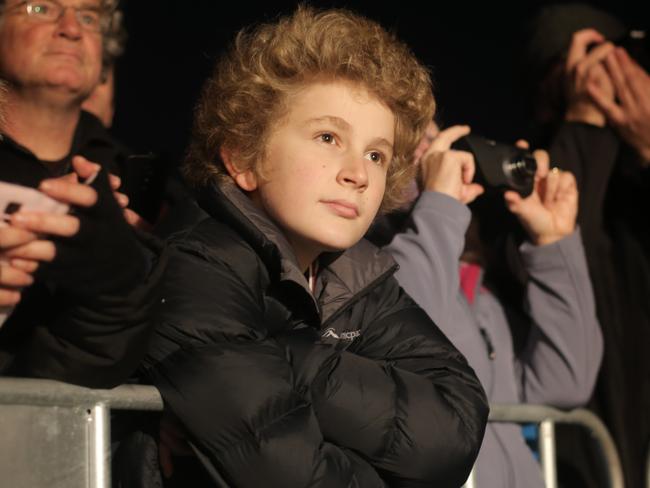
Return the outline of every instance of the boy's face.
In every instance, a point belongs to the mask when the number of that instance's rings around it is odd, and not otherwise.
[[[264,178],[248,175],[253,199],[283,230],[304,269],[323,251],[335,251],[349,248],[362,238],[376,214],[383,199],[388,165],[393,156],[395,118],[392,111],[361,87],[347,82],[336,81],[311,83],[288,99],[289,112],[278,123],[269,139],[261,166]]]

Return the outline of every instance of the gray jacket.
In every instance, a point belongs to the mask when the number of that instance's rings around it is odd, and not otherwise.
[[[460,289],[458,265],[471,215],[468,208],[451,197],[435,192],[426,192],[421,195],[412,212],[405,231],[396,235],[387,247],[399,263],[400,269],[396,275],[401,285],[420,305],[466,357],[484,386],[490,403],[537,403],[569,408],[584,404],[591,395],[602,356],[603,345],[581,239],[578,231],[555,243],[539,247],[526,243],[519,248],[522,260],[530,277],[526,291],[527,307],[532,323],[526,346],[521,356],[515,357],[511,333],[504,310],[495,296],[481,286],[481,279],[476,283],[475,298],[471,306]],[[540,468],[525,443],[518,424],[489,424],[477,461],[477,477],[480,488],[529,487],[543,487]]]

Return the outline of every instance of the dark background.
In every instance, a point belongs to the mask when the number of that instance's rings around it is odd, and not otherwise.
[[[192,110],[201,86],[219,55],[239,29],[252,23],[272,20],[281,14],[291,12],[299,2],[293,1],[262,2],[203,0],[127,0],[123,6],[128,37],[126,52],[117,65],[116,112],[113,131],[118,138],[137,152],[153,151],[174,164],[182,158],[191,126]],[[527,124],[523,79],[525,74],[519,62],[526,23],[539,7],[550,2],[484,3],[477,5],[461,1],[439,2],[428,0],[418,2],[402,1],[386,2],[359,0],[342,1],[311,1],[315,7],[345,7],[378,21],[411,46],[414,52],[431,70],[438,107],[438,118],[445,124],[468,123],[475,131],[500,140],[511,141],[526,134]],[[590,2],[614,14],[633,27],[647,28],[650,23],[647,14],[648,0],[634,2],[614,2],[610,1]]]

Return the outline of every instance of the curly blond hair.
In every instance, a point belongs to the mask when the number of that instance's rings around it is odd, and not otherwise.
[[[212,76],[206,83],[196,109],[192,138],[182,172],[191,185],[198,186],[229,176],[219,155],[220,148],[236,149],[241,168],[259,170],[258,163],[263,160],[272,125],[290,110],[284,102],[290,94],[310,82],[324,80],[343,80],[357,83],[391,109],[396,119],[394,156],[388,167],[386,190],[381,209],[390,210],[401,204],[404,185],[412,175],[412,154],[435,110],[429,73],[417,60],[407,47],[375,22],[345,10],[318,11],[310,7],[300,6],[292,15],[240,32],[229,50],[218,63]]]

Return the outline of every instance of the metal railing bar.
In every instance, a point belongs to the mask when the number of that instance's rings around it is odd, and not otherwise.
[[[551,420],[557,423],[576,424],[585,427],[598,441],[605,459],[609,466],[609,487],[614,488],[624,488],[624,482],[620,460],[613,440],[608,430],[599,418],[590,411],[583,409],[577,409],[569,411],[564,411],[551,407],[540,405],[523,405],[491,404],[490,409],[489,421],[496,422],[505,422],[526,423],[531,422],[540,423],[545,420]]]
[[[98,403],[106,404],[110,409],[127,410],[159,411],[163,409],[163,404],[160,394],[154,386],[134,385],[122,385],[112,389],[92,389],[55,381],[39,379],[2,377],[0,381],[0,404],[24,404],[46,406],[92,406]]]
[[[163,401],[157,389],[151,386],[137,385],[124,385],[111,389],[91,389],[52,380],[0,377],[0,404],[83,407],[92,409],[100,403],[104,409],[152,411],[162,411]],[[614,488],[623,488],[624,484],[619,456],[611,436],[602,422],[595,414],[583,409],[564,411],[543,405],[499,404],[491,404],[489,422],[527,423],[531,422],[538,423],[549,421],[557,423],[578,424],[588,429],[599,442],[603,454],[609,466],[609,487]],[[647,484],[650,488],[650,452],[647,461]]]

